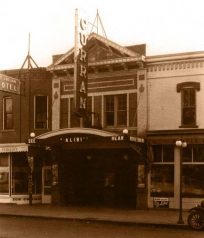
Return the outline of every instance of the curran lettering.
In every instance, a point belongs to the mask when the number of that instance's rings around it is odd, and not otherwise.
[[[88,74],[87,76],[88,68],[88,60],[86,48],[87,42],[87,22],[84,18],[80,18],[79,23],[77,20],[77,30],[76,34],[77,34],[79,41],[75,42],[75,46],[77,54],[76,56],[77,60],[76,59],[75,76],[75,103],[76,111],[80,112],[82,116],[85,111],[86,113],[87,107],[87,93],[88,91],[87,84]]]

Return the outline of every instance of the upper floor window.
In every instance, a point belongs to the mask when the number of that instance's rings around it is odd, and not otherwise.
[[[110,95],[105,97],[105,116],[106,126],[126,126],[127,124],[127,96],[126,94],[122,94],[120,95]]]
[[[181,116],[181,126],[184,127],[195,127],[196,125],[196,90],[200,90],[200,83],[192,82],[185,82],[177,85],[177,92],[181,92],[181,111],[182,109]]]
[[[48,127],[48,97],[46,96],[35,96],[35,129],[47,129]]]
[[[9,129],[13,129],[13,102],[12,98],[8,97],[5,97],[3,100],[3,127],[5,130]]]

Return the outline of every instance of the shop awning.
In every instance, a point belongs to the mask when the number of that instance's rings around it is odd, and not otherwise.
[[[21,152],[27,152],[28,150],[28,145],[24,143],[7,143],[5,144],[0,144],[0,153],[6,153]]]

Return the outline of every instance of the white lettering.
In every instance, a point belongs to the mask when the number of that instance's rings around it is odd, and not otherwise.
[[[86,93],[86,89],[84,81],[81,82],[80,92],[85,93]]]
[[[82,49],[79,49],[80,55],[80,59],[82,62],[86,62],[87,58],[87,53],[84,49],[80,48]]]
[[[80,28],[84,31],[86,31],[87,27],[87,21],[84,19],[80,19]]]
[[[80,38],[80,42],[81,46],[85,46],[87,42],[87,36],[84,34],[80,32],[79,34]]]
[[[86,98],[80,97],[80,108],[82,109],[86,109]]]
[[[80,66],[80,76],[86,78],[86,74],[87,70],[85,66],[81,65]]]

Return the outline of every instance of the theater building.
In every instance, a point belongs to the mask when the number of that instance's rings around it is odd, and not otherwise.
[[[85,117],[81,118],[74,111],[74,48],[62,55],[53,56],[53,64],[46,69],[52,74],[52,131],[35,137],[29,144],[29,154],[35,158],[40,158],[44,162],[43,169],[44,183],[42,189],[42,203],[47,203],[67,205],[81,205],[132,208],[145,208],[147,204],[146,167],[147,160],[144,139],[145,125],[144,110],[147,110],[141,105],[145,100],[146,91],[145,87],[146,77],[144,66],[145,45],[140,45],[128,47],[123,47],[93,32],[89,37],[86,49],[88,53],[88,88],[87,109]],[[142,112],[140,117],[138,111]]]
[[[46,71],[46,68],[35,68],[28,71],[27,69],[17,70],[6,70],[0,72],[0,203],[28,203],[29,198],[28,193],[28,179],[30,171],[28,161],[28,145],[26,141],[29,137],[30,132],[35,132],[36,136],[51,130],[51,105],[51,80],[50,73]],[[37,157],[34,162],[33,181],[33,203],[41,203],[42,171],[42,162]]]
[[[148,207],[159,206],[159,202],[163,200],[165,204],[171,208],[179,208],[180,190],[179,191],[180,176],[182,180],[182,194],[183,208],[189,208],[194,206],[204,198],[204,110],[203,104],[204,98],[204,52],[195,52],[191,53],[185,53],[146,57],[147,68],[148,88],[148,96],[147,111],[148,109],[147,134],[149,162],[151,160],[151,167],[148,180],[149,188]],[[180,158],[182,164],[180,167]],[[186,146],[183,149],[182,145]]]

